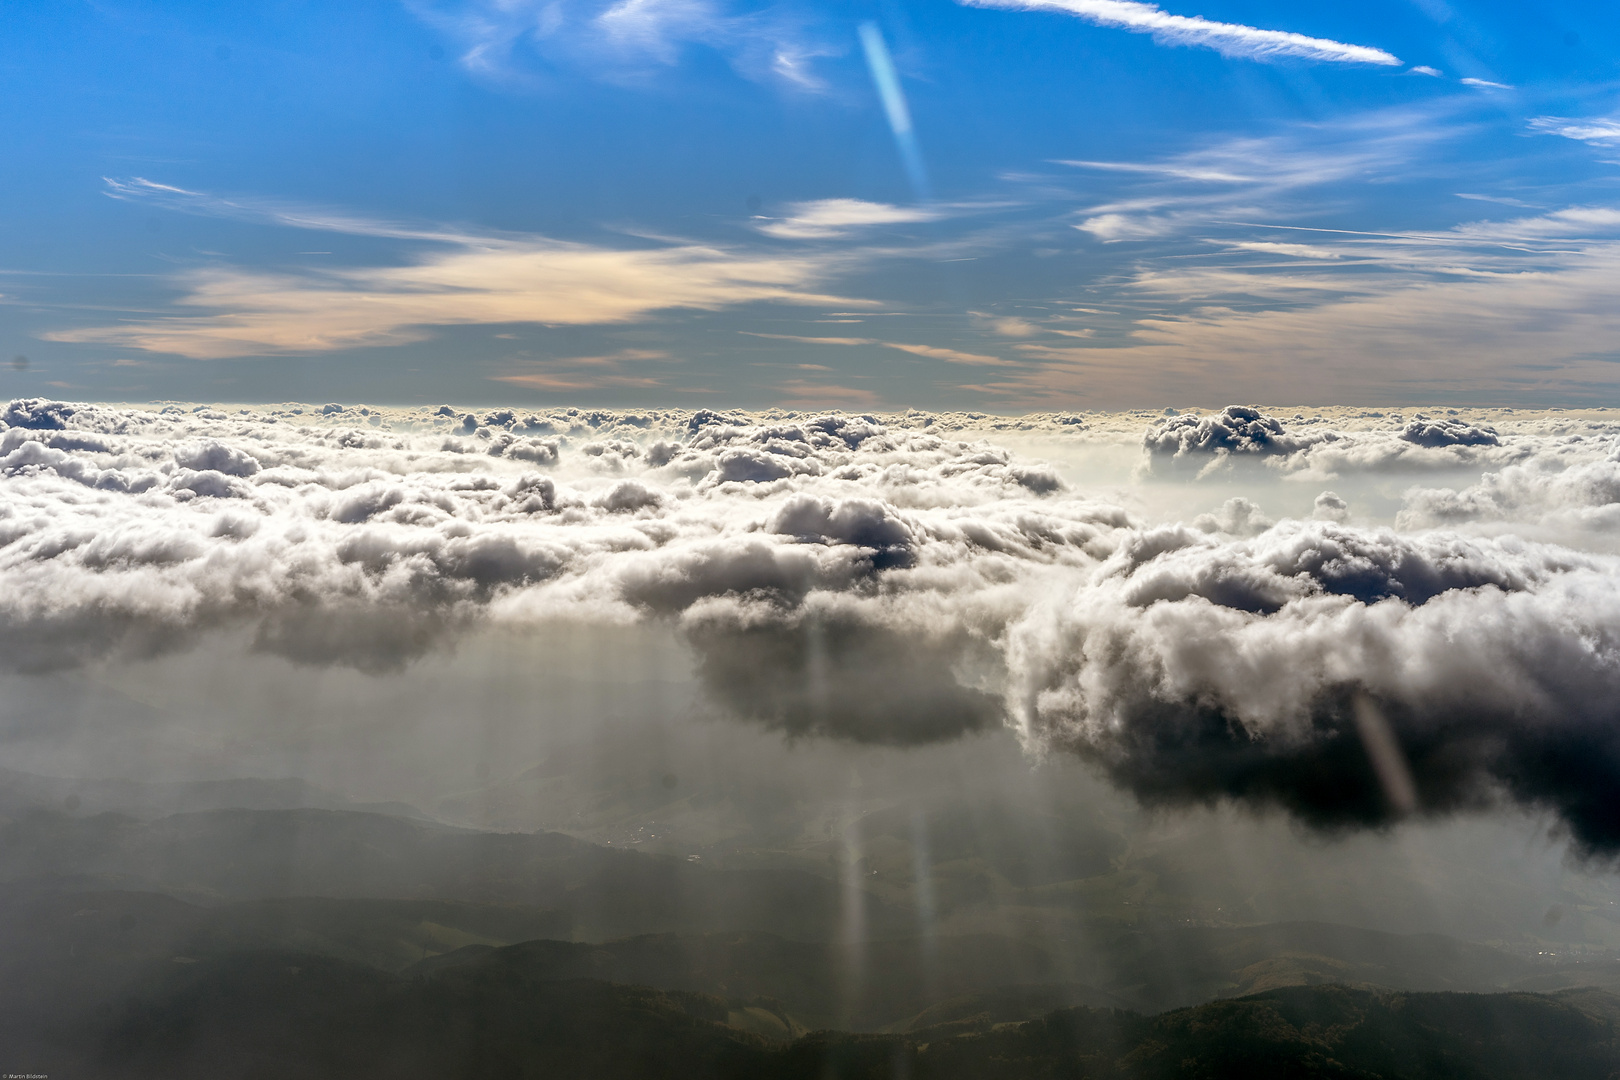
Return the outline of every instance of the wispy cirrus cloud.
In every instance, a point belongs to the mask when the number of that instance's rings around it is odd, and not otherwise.
[[[1014,362],[990,355],[978,354],[950,348],[918,344],[892,342],[879,339],[858,337],[822,337],[742,331],[747,336],[796,342],[806,344],[844,346],[875,346],[894,349],[915,355],[956,364],[983,366],[1016,366]]]
[[[829,271],[827,264],[812,257],[757,257],[700,245],[618,250],[537,238],[525,241],[470,243],[450,252],[429,255],[410,265],[274,274],[223,267],[194,270],[178,277],[185,292],[177,304],[198,314],[143,318],[113,325],[49,332],[47,341],[111,345],[202,359],[331,351],[355,347],[397,345],[425,339],[436,326],[525,323],[575,325],[625,323],[668,308],[711,310],[767,299],[802,304],[853,303],[848,299],[810,290]]]
[[[1036,364],[1008,375],[1004,385],[1024,387],[1015,399],[1031,404],[1085,394],[1109,400],[1138,400],[1172,377],[1188,396],[1296,396],[1372,402],[1456,394],[1465,385],[1475,400],[1524,399],[1531,394],[1609,398],[1620,381],[1613,342],[1620,339],[1620,314],[1613,302],[1613,283],[1620,268],[1620,207],[1574,207],[1514,220],[1476,222],[1426,233],[1383,233],[1304,229],[1312,244],[1259,240],[1216,241],[1231,254],[1209,254],[1207,262],[1144,260],[1118,297],[1139,312],[1122,329],[1087,344],[1023,343],[1014,347]],[[1303,261],[1254,263],[1253,254],[1296,256]]]
[[[629,348],[607,354],[558,358],[554,360],[522,362],[506,373],[489,377],[493,381],[533,389],[562,392],[586,390],[627,388],[642,389],[664,387],[665,380],[653,374],[626,370],[627,366],[672,360],[667,351]]]
[[[1072,14],[1096,25],[1149,34],[1163,44],[1209,47],[1227,56],[1262,60],[1284,58],[1329,62],[1398,66],[1403,62],[1385,50],[1281,31],[1167,13],[1156,5],[1135,0],[959,0],[969,6],[1025,11],[1052,11]]]
[[[316,207],[254,196],[225,197],[157,182],[141,177],[103,177],[105,196],[120,201],[139,202],[166,210],[194,215],[368,237],[460,243],[467,239],[467,234],[450,230],[424,228],[354,215],[340,210]]]
[[[1471,240],[1497,240],[1511,242],[1534,241],[1549,238],[1583,236],[1613,236],[1620,228],[1620,208],[1603,206],[1565,207],[1548,213],[1498,222],[1480,222],[1458,226],[1454,235]]]
[[[1609,146],[1620,142],[1620,121],[1608,118],[1575,119],[1555,116],[1541,116],[1530,119],[1529,126],[1535,130],[1594,145]]]
[[[1225,183],[1254,183],[1254,176],[1214,168],[1200,167],[1194,164],[1182,165],[1171,163],[1139,163],[1127,162],[1059,159],[1052,163],[1071,167],[1111,172],[1133,173],[1170,178]]]
[[[1227,245],[1230,249],[1269,255],[1278,255],[1296,258],[1319,259],[1337,259],[1342,257],[1343,253],[1320,246],[1285,242],[1261,241],[1241,241]]]
[[[827,239],[843,237],[858,229],[886,225],[923,223],[938,220],[943,216],[943,211],[932,207],[912,206],[906,207],[851,198],[834,198],[790,204],[786,217],[776,218],[761,217],[755,219],[755,228],[766,235],[781,239]]]
[[[1456,100],[1417,107],[1399,107],[1343,118],[1332,124],[1294,124],[1272,135],[1221,140],[1158,160],[1140,161],[1056,160],[1053,164],[1119,178],[1118,197],[1076,210],[1075,227],[1105,242],[1148,240],[1178,236],[1220,220],[1253,220],[1282,213],[1308,188],[1410,174],[1413,161],[1467,129],[1456,118]]]
[[[784,404],[794,407],[811,408],[856,408],[870,406],[878,402],[878,394],[865,388],[814,382],[800,379],[787,381],[778,385],[777,389]]]
[[[223,199],[143,181],[119,183],[112,192],[125,199],[146,193],[194,212],[233,216],[251,212],[272,223],[314,229],[435,242],[403,265],[320,268],[273,272],[216,265],[179,274],[181,314],[139,317],[118,324],[57,331],[43,335],[50,341],[111,345],[202,359],[326,351],[365,346],[395,345],[423,339],[437,326],[521,323],[580,325],[624,323],[667,309],[713,310],[756,301],[859,306],[865,303],[816,291],[842,261],[829,253],[770,254],[688,243],[618,248],[560,241],[537,235],[483,235],[439,229],[402,229],[349,217],[283,208],[272,212],[247,201]]]
[[[998,357],[941,347],[915,344],[880,342],[884,346],[926,358],[942,360],[949,363],[986,366],[1013,366],[1014,362],[1005,360]]]
[[[1185,223],[1185,219],[1175,215],[1130,214],[1115,212],[1109,212],[1088,217],[1075,227],[1092,235],[1105,242],[1151,239],[1169,235]]]
[[[718,53],[743,77],[809,91],[825,88],[814,68],[815,59],[840,54],[846,46],[820,31],[804,14],[780,7],[750,8],[704,0],[406,0],[406,7],[452,42],[462,66],[473,74],[509,85],[540,82],[548,71],[566,70],[611,82],[638,82],[679,63],[683,54],[696,47]]]

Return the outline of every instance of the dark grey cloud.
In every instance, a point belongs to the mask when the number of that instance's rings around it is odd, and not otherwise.
[[[1020,719],[1032,740],[1080,753],[1147,802],[1188,803],[1228,800],[1278,807],[1319,828],[1382,825],[1409,813],[1442,814],[1503,799],[1553,811],[1588,852],[1620,853],[1620,583],[1613,560],[1513,541],[1475,541],[1435,534],[1412,537],[1322,523],[1286,523],[1251,541],[1220,542],[1165,530],[1126,544],[1092,584],[1025,617],[1010,633],[1009,655]],[[1410,783],[1405,792],[1378,763],[1383,744]]]
[[[7,427],[39,430],[62,429],[78,410],[73,406],[66,403],[39,399],[18,399],[10,402],[0,418],[0,423],[4,423]]]

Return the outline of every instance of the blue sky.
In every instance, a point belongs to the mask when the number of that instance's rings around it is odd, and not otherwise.
[[[111,1],[8,4],[0,106],[6,133],[0,249],[5,394],[141,400],[333,400],[967,408],[995,412],[1258,400],[1294,403],[1616,403],[1620,401],[1620,15],[1609,4],[1169,2],[1161,7],[1124,0],[904,0],[867,4],[748,4],[709,0],[494,0],[213,5]]]

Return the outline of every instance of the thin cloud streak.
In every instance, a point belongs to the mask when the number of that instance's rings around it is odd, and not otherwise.
[[[850,198],[832,198],[790,204],[788,216],[779,219],[759,218],[756,227],[759,232],[780,239],[826,239],[842,237],[859,228],[887,225],[921,223],[939,220],[943,215],[937,208],[905,207]]]
[[[1620,122],[1610,118],[1576,119],[1553,116],[1533,117],[1529,122],[1530,127],[1535,130],[1595,145],[1606,146],[1620,141]]]
[[[866,407],[877,403],[879,397],[873,392],[862,388],[813,383],[805,380],[790,380],[779,385],[777,389],[782,396],[783,403],[790,406],[810,408],[839,407]]]
[[[490,380],[533,389],[562,392],[614,388],[650,389],[660,387],[663,383],[656,378],[635,376],[605,376],[554,374],[542,372],[493,376]]]
[[[226,198],[156,182],[140,177],[116,178],[104,176],[105,196],[119,201],[140,202],[176,212],[253,223],[377,238],[463,243],[473,239],[471,234],[451,230],[419,228],[351,215],[338,211],[249,197]],[[326,252],[308,252],[304,254],[330,254]]]
[[[1014,362],[990,355],[976,354],[954,349],[919,344],[899,343],[870,338],[852,337],[823,337],[740,331],[747,336],[807,344],[845,346],[875,346],[894,349],[916,355],[945,361],[949,363],[982,366],[1019,366]]]
[[[1466,130],[1454,117],[1463,97],[1428,106],[1393,108],[1345,118],[1333,124],[1296,124],[1275,135],[1229,139],[1151,162],[1061,161],[1057,164],[1128,176],[1141,175],[1141,184],[1114,199],[1077,210],[1075,226],[1105,242],[1153,239],[1180,234],[1200,225],[1239,224],[1265,216],[1286,216],[1299,191],[1328,184],[1409,174],[1413,160]]]
[[[625,364],[672,361],[673,357],[664,350],[626,348],[610,354],[569,357],[546,361],[531,361],[520,366],[521,370],[490,376],[490,380],[527,388],[551,391],[574,391],[616,388],[648,389],[663,387],[666,380],[649,375],[626,374],[622,369]]]
[[[1228,183],[1253,183],[1255,177],[1217,170],[1192,167],[1179,167],[1175,165],[1057,159],[1052,163],[1071,167],[1114,172],[1139,173],[1181,179]]]
[[[1620,206],[1579,205],[1502,220],[1482,220],[1424,232],[1329,228],[1288,221],[1320,216],[1321,187],[1378,178],[1405,178],[1444,141],[1467,134],[1470,124],[1455,114],[1460,96],[1424,109],[1397,109],[1261,139],[1233,140],[1155,162],[1103,171],[1141,177],[1104,203],[1078,210],[1071,224],[1103,241],[1157,240],[1108,290],[1118,310],[1088,343],[1033,339],[1013,347],[1030,364],[997,384],[1016,406],[1119,405],[1155,400],[1171,385],[1190,399],[1245,397],[1372,401],[1455,396],[1466,386],[1470,401],[1609,397],[1620,380],[1613,361],[1620,320],[1613,306],[1613,282],[1620,273]],[[1205,176],[1254,174],[1252,183],[1212,188]],[[1048,309],[1061,311],[1070,298],[1052,297]]]
[[[1341,259],[1343,254],[1319,246],[1263,241],[1244,241],[1228,245],[1234,249],[1259,253],[1311,259]]]
[[[1167,13],[1155,5],[1131,0],[961,0],[965,5],[1023,11],[1056,11],[1075,15],[1096,25],[1149,34],[1162,44],[1210,47],[1225,56],[1255,59],[1290,58],[1329,62],[1398,66],[1403,62],[1386,51],[1372,47],[1344,43],[1299,34]]]
[[[677,65],[693,45],[719,53],[739,75],[752,81],[774,83],[801,92],[822,92],[826,85],[813,69],[814,61],[843,51],[819,35],[809,20],[785,9],[738,13],[721,4],[692,0],[406,0],[407,9],[455,44],[462,68],[477,76],[502,85],[522,87],[541,84],[561,69],[571,69],[592,79],[621,84],[640,84]]]
[[[1432,255],[1431,274],[1393,273],[1352,281],[1327,269],[1283,274],[1220,270],[1172,275],[1144,272],[1133,285],[1141,295],[1174,300],[1181,311],[1137,319],[1124,341],[1085,346],[1019,345],[1021,353],[1049,364],[1009,377],[1025,387],[1024,403],[1080,397],[1095,400],[1145,400],[1158,387],[1174,383],[1188,398],[1303,395],[1302,373],[1308,373],[1309,393],[1319,398],[1373,403],[1427,396],[1456,397],[1458,386],[1469,386],[1475,398],[1510,399],[1530,392],[1611,396],[1616,382],[1613,343],[1620,338],[1620,314],[1613,305],[1613,283],[1620,274],[1620,242],[1589,247],[1560,265],[1522,270],[1443,274],[1443,260],[1465,258],[1457,251]]]

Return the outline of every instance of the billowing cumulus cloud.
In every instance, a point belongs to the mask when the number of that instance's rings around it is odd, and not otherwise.
[[[1279,473],[1329,476],[1344,472],[1358,472],[1444,469],[1479,463],[1507,463],[1522,459],[1533,452],[1531,441],[1505,442],[1493,427],[1459,418],[1415,412],[1408,420],[1400,414],[1370,413],[1371,418],[1388,422],[1370,429],[1352,430],[1324,425],[1321,418],[1298,415],[1287,421],[1253,407],[1231,405],[1214,414],[1177,414],[1153,424],[1142,437],[1149,471],[1170,474],[1189,472],[1203,474],[1249,462],[1263,465]]]
[[[1409,422],[1400,437],[1403,441],[1426,447],[1469,446],[1498,446],[1500,441],[1495,431],[1487,427],[1477,427],[1456,419],[1444,418],[1432,419],[1420,415]]]
[[[1230,453],[1255,454],[1286,453],[1299,448],[1299,440],[1286,435],[1280,422],[1254,408],[1238,406],[1229,406],[1217,414],[1207,416],[1179,415],[1158,424],[1144,436],[1144,445],[1154,457],[1184,458],[1203,454]]]
[[[1611,423],[1553,415],[1482,417],[1441,412],[1289,417],[1246,407],[1183,417],[748,414],[674,411],[379,410],[352,406],[136,410],[24,400],[7,407],[0,436],[0,658],[11,669],[45,669],[182,648],[221,628],[297,662],[390,671],[478,626],[533,627],[561,622],[664,623],[683,636],[709,699],[722,710],[789,735],[900,745],[942,740],[1007,722],[1037,751],[1076,752],[1147,802],[1234,801],[1281,808],[1318,828],[1360,827],[1509,800],[1554,811],[1589,851],[1620,852],[1620,563],[1600,546],[1548,543],[1548,521],[1572,507],[1603,514],[1616,503]],[[1166,462],[1257,461],[1268,476],[1311,478],[1326,450],[1372,474],[1425,461],[1485,469],[1477,486],[1448,496],[1409,494],[1399,527],[1350,524],[1355,500],[1319,488],[1308,520],[1272,519],[1246,494],[1161,523],[1092,496],[1053,466],[996,445],[996,431],[1066,447],[1138,445],[1151,476]],[[1489,515],[1542,529],[1480,527]]]
[[[1566,533],[1570,531],[1610,532],[1620,525],[1620,441],[1602,458],[1569,464],[1543,457],[1484,474],[1479,483],[1462,489],[1415,487],[1406,493],[1405,504],[1397,520],[1404,527],[1413,528],[1508,522],[1537,525]]]
[[[1012,628],[1009,646],[1015,706],[1031,740],[1083,754],[1145,800],[1171,803],[1231,799],[1283,807],[1308,822],[1325,827],[1378,824],[1409,808],[1433,814],[1485,803],[1501,795],[1555,811],[1589,850],[1620,850],[1620,591],[1615,560],[1513,541],[1471,541],[1438,533],[1409,537],[1324,523],[1286,523],[1254,540],[1224,543],[1184,529],[1150,531],[1122,546],[1084,587],[1035,610]],[[1409,789],[1381,776],[1370,741],[1392,745]]]
[[[1054,562],[1090,560],[1086,547],[1127,524],[1123,511],[1061,496],[1063,485],[1050,468],[977,441],[888,428],[869,418],[822,416],[767,421],[708,412],[631,414],[420,411],[408,416],[334,406],[265,416],[198,411],[132,412],[46,402],[14,402],[0,441],[0,573],[7,585],[0,625],[9,666],[42,668],[177,647],[211,626],[248,625],[260,647],[298,659],[388,670],[475,623],[571,617],[606,620],[667,619],[686,629],[719,702],[792,731],[841,733],[882,742],[938,737],[995,722],[992,691],[959,685],[952,666],[979,655],[1004,618],[985,615],[986,598]],[[744,662],[744,651],[761,647],[776,663]]]

